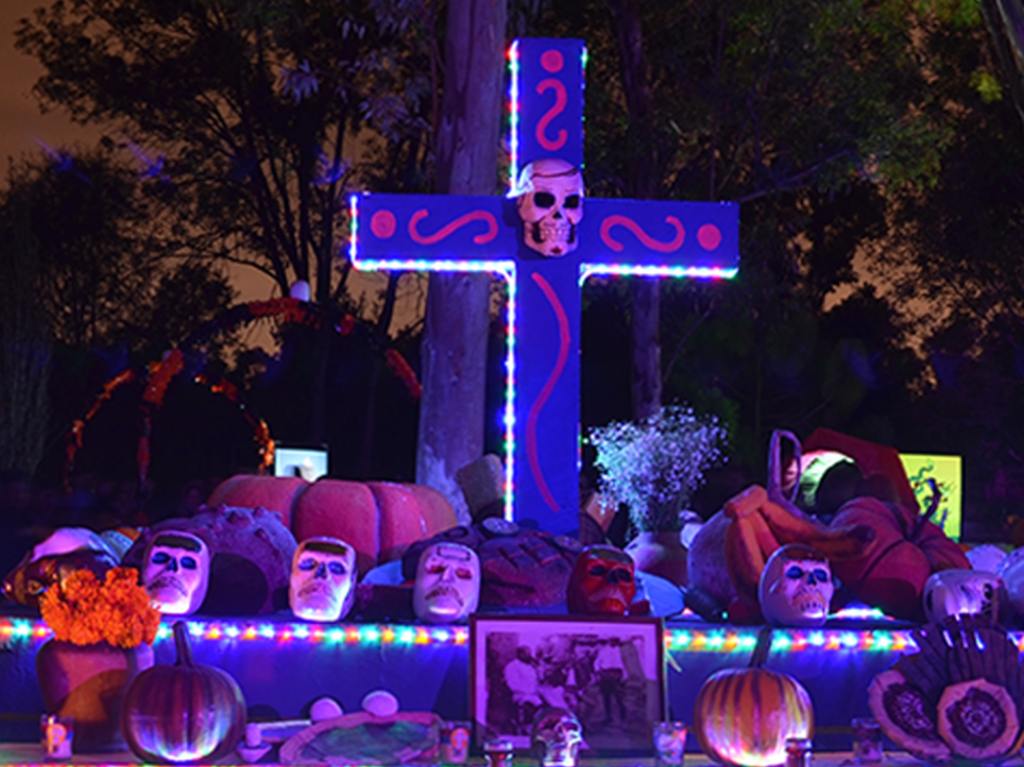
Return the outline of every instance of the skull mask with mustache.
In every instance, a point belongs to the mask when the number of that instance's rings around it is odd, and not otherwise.
[[[156,608],[165,614],[186,615],[198,610],[206,596],[209,578],[210,553],[205,541],[188,532],[168,530],[157,534],[149,544],[144,557],[143,582]]]
[[[480,564],[476,552],[461,544],[439,542],[424,550],[418,562],[413,594],[414,611],[419,619],[431,623],[448,623],[460,621],[476,610],[479,601],[480,583]]]

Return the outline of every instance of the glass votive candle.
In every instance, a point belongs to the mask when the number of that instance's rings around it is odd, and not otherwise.
[[[441,727],[441,758],[444,763],[453,764],[464,764],[468,761],[471,735],[471,723],[467,721],[443,721]]]
[[[657,763],[661,765],[683,765],[688,730],[686,724],[680,721],[662,721],[654,724],[652,735],[654,750]]]
[[[485,742],[484,747],[484,751],[488,767],[512,767],[514,754],[514,747],[510,740],[504,739],[495,739]]]
[[[42,748],[47,759],[70,759],[72,752],[74,725],[72,718],[48,714],[43,714],[40,720],[40,731]]]
[[[883,760],[882,731],[878,722],[872,718],[856,718],[851,721],[852,733],[852,745],[853,761],[857,764],[880,764]]]
[[[785,767],[811,767],[813,758],[813,744],[811,740],[806,738],[795,737],[786,739],[786,754]]]

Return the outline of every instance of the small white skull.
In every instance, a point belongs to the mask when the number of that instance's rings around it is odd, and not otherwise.
[[[577,229],[582,219],[584,191],[582,176],[578,168],[560,159],[549,158],[538,160],[526,165],[520,176],[517,189],[517,210],[522,221],[524,242],[527,247],[547,257],[559,257],[575,250],[578,244]]]
[[[565,708],[549,708],[542,711],[535,719],[531,735],[531,742],[540,762],[541,767],[575,767],[578,763],[578,754],[582,738],[582,726],[575,714]]]
[[[939,622],[947,617],[960,614],[975,614],[998,620],[998,605],[1001,582],[995,575],[979,571],[954,569],[941,571],[931,575],[925,585],[924,592],[924,609],[929,622]]]
[[[775,551],[766,563],[759,582],[759,601],[763,615],[770,624],[780,626],[820,626],[825,622],[835,588],[828,560],[813,548],[802,544],[790,544]]]

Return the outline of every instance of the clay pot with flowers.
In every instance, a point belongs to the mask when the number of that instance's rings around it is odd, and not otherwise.
[[[40,648],[36,657],[36,669],[42,698],[47,712],[72,718],[74,722],[73,750],[77,753],[117,751],[125,748],[120,728],[122,702],[128,685],[137,673],[152,666],[154,661],[152,647],[160,622],[160,616],[143,587],[138,584],[138,573],[134,568],[110,569],[102,580],[89,570],[76,571],[47,590],[40,601],[42,618],[53,632],[53,637]]]
[[[687,552],[681,541],[682,513],[696,490],[703,484],[705,470],[725,461],[726,430],[714,415],[698,415],[690,407],[673,405],[664,407],[642,422],[615,422],[589,430],[587,437],[596,450],[595,467],[600,471],[599,490],[609,498],[626,505],[636,536],[626,548],[638,570],[660,576],[680,585],[687,585]]]

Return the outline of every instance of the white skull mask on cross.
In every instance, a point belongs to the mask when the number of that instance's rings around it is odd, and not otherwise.
[[[777,626],[819,626],[825,623],[835,588],[828,559],[811,547],[803,544],[790,544],[777,549],[768,560],[761,574],[758,593],[761,610],[767,622]]]
[[[582,219],[584,191],[582,176],[578,168],[560,159],[550,158],[535,161],[525,166],[520,176],[517,189],[517,210],[522,221],[524,242],[527,247],[547,257],[559,257],[575,250],[578,244],[577,229]]]
[[[296,616],[305,620],[325,622],[333,622],[345,617],[354,602],[356,578],[356,562],[355,549],[341,540],[333,537],[322,536],[305,539],[297,548],[293,557],[289,594],[290,607]]]

